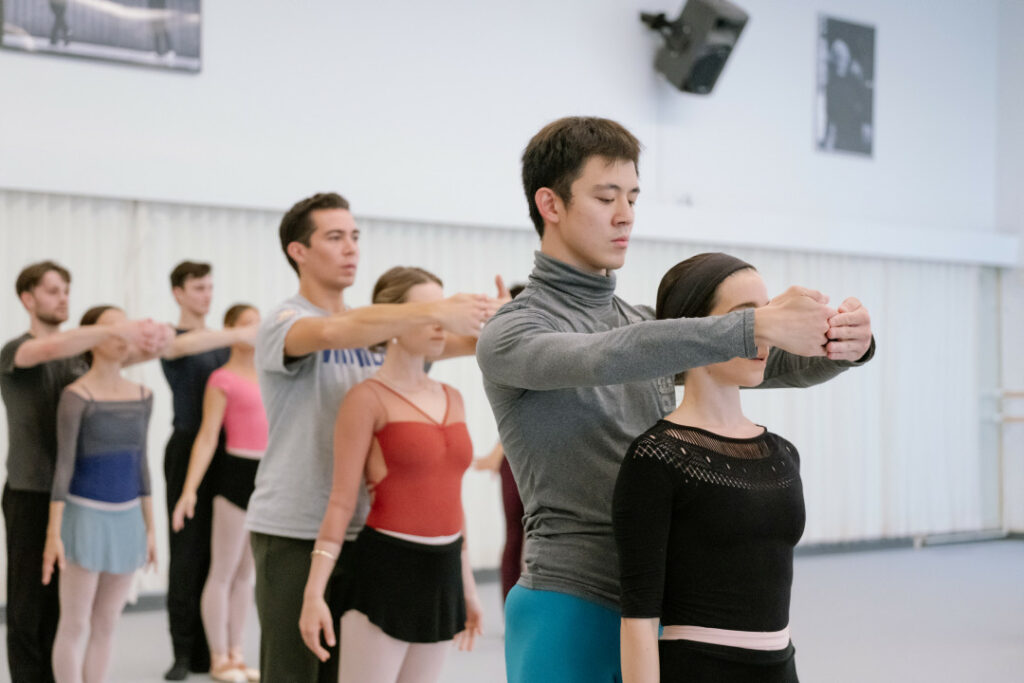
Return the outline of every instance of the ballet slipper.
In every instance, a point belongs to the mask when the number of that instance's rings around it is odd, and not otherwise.
[[[245,672],[231,664],[228,664],[222,667],[210,670],[209,675],[212,680],[230,683],[247,683],[248,679]]]
[[[251,683],[258,683],[261,679],[259,670],[247,667],[240,651],[231,651],[229,655],[232,666],[243,673],[245,680]]]

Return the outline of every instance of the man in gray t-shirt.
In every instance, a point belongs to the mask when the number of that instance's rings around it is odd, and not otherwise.
[[[321,193],[299,201],[283,216],[280,228],[281,245],[290,264],[299,276],[299,292],[267,314],[256,344],[257,364],[269,428],[269,444],[259,467],[247,514],[256,566],[256,601],[261,627],[261,674],[265,683],[335,681],[337,676],[337,648],[323,665],[304,644],[298,626],[311,553],[327,504],[332,480],[334,422],[340,403],[349,389],[373,373],[383,359],[366,348],[420,325],[439,324],[451,334],[445,356],[472,354],[481,325],[495,310],[499,302],[482,295],[459,294],[438,302],[347,307],[342,294],[354,281],[359,258],[358,231],[347,201],[335,193]],[[346,539],[354,538],[366,515],[365,498],[351,525]],[[327,591],[328,605],[337,610],[331,599],[333,585],[348,554],[344,550]]]
[[[383,355],[364,348],[322,350],[296,359],[286,359],[285,343],[291,329],[300,320],[311,317],[324,318],[329,314],[300,295],[295,295],[270,312],[261,327],[257,342],[257,366],[270,429],[267,453],[288,453],[288,458],[265,458],[258,471],[255,491],[250,501],[247,516],[247,528],[258,533],[315,540],[326,508],[332,474],[333,425],[340,403],[350,388],[372,375],[383,362]],[[366,514],[365,508],[360,506],[353,518],[353,525],[345,538],[355,540]]]

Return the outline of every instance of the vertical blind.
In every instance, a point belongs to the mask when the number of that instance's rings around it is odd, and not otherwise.
[[[840,542],[998,527],[998,480],[992,485],[996,455],[981,446],[984,424],[978,401],[987,387],[978,367],[995,332],[980,324],[979,308],[995,295],[982,267],[767,250],[728,248],[760,269],[772,294],[794,283],[823,290],[836,306],[847,296],[858,296],[870,310],[879,348],[874,361],[821,386],[803,390],[745,391],[744,405],[751,418],[790,439],[801,452],[808,519],[804,542]],[[173,322],[178,318],[167,277],[174,264],[185,258],[213,263],[215,287],[209,325],[219,326],[221,313],[235,302],[251,302],[264,311],[295,292],[298,281],[283,257],[277,235],[278,212],[0,191],[0,263],[8,294],[0,297],[0,331],[5,341],[25,331],[28,318],[14,294],[13,281],[24,264],[50,257],[72,270],[70,326],[91,305],[108,302],[125,307],[129,315]],[[349,306],[367,304],[375,278],[392,265],[419,265],[443,278],[446,291],[493,291],[496,273],[510,283],[526,279],[539,241],[533,231],[392,222],[361,217],[361,259],[356,284],[344,293]],[[631,303],[653,303],[660,276],[675,262],[716,246],[643,239],[642,208],[626,265],[618,274],[618,294]],[[465,478],[464,495],[472,560],[477,567],[497,566],[503,539],[499,483],[492,474],[471,471]],[[163,569],[143,581],[144,590],[161,590],[165,584],[167,526],[162,481],[163,448],[170,431],[170,394],[156,362],[131,369],[128,375],[154,389],[155,403],[148,444]],[[474,359],[467,358],[436,363],[431,374],[457,387],[466,398],[467,419],[477,455],[489,451],[497,435]],[[0,434],[6,434],[6,421],[0,416]]]

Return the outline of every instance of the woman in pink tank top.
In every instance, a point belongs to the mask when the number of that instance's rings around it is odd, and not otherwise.
[[[204,397],[202,425],[194,443],[182,494],[173,511],[172,528],[178,532],[194,513],[198,489],[206,477],[214,489],[210,569],[201,599],[202,618],[211,654],[211,676],[214,680],[241,682],[259,680],[259,672],[244,665],[242,647],[245,619],[252,597],[253,560],[245,524],[245,511],[253,489],[257,466],[267,446],[268,428],[255,369],[253,346],[247,342],[233,345],[228,362],[210,375]],[[225,314],[225,327],[253,325],[259,322],[258,310],[248,304],[235,304]],[[222,427],[225,435],[225,452],[210,475],[206,476],[215,453]]]
[[[328,655],[320,637],[333,644],[336,632],[323,594],[336,560],[341,555],[342,606],[339,683],[430,683],[437,680],[452,639],[462,649],[470,649],[481,630],[481,611],[465,544],[465,522],[461,499],[461,480],[473,457],[460,393],[451,387],[427,377],[426,362],[442,356],[446,334],[438,324],[410,327],[405,333],[388,341],[385,361],[376,375],[352,388],[341,405],[335,426],[333,489],[312,556],[300,621],[304,642],[324,662]],[[441,280],[422,269],[399,267],[382,274],[374,289],[374,303],[429,302],[442,298]],[[345,540],[350,523],[358,511],[363,483],[371,498],[369,516],[356,541]]]

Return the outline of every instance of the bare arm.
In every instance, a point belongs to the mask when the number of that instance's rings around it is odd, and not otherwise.
[[[472,464],[473,469],[480,470],[487,470],[497,472],[500,470],[504,461],[504,451],[500,442],[497,442],[490,452],[485,456],[476,459]]]
[[[468,541],[466,537],[466,525],[464,516],[463,529],[463,542],[460,555],[461,571],[466,609],[466,617],[465,628],[454,636],[454,641],[460,651],[472,651],[477,636],[483,635],[482,621],[483,617],[483,610],[479,599],[468,551]]]
[[[128,366],[150,361],[161,357],[163,351],[174,339],[176,335],[174,328],[167,324],[147,320],[142,322],[143,326],[142,336],[133,343],[128,358],[124,361],[124,365]]]
[[[383,421],[382,411],[372,389],[363,384],[355,386],[346,396],[339,410],[334,430],[334,465],[332,489],[324,519],[314,549],[303,597],[299,626],[304,643],[323,662],[330,656],[321,643],[321,634],[328,645],[333,646],[336,640],[333,622],[324,598],[324,591],[342,547],[344,534],[356,509],[359,488],[377,428]]]
[[[179,532],[184,526],[186,517],[192,519],[197,498],[197,491],[214,456],[227,404],[227,397],[223,390],[213,386],[207,386],[204,396],[201,426],[192,448],[186,477],[181,495],[174,508],[172,518],[172,529]]]
[[[478,337],[474,335],[460,335],[448,334],[446,340],[444,349],[438,360],[467,356],[471,356],[475,354]]]
[[[242,327],[227,328],[220,330],[195,330],[176,335],[160,353],[161,357],[169,360],[186,356],[193,355],[243,342],[253,344],[258,331],[258,325],[250,325]]]
[[[42,572],[42,585],[49,585],[55,567],[62,571],[66,568],[66,564],[64,547],[61,537],[61,529],[63,513],[65,506],[64,501],[51,501],[43,555]]]
[[[620,635],[621,660],[623,683],[657,683],[660,679],[660,670],[658,650],[658,618],[623,618],[621,622]]]
[[[439,360],[451,358],[475,355],[478,338],[478,334],[464,335],[459,335],[448,333],[444,350]],[[490,309],[487,316],[488,320],[503,305],[512,299],[501,275],[496,275],[495,280],[497,292],[496,298],[490,300]]]
[[[437,302],[391,304],[379,304],[353,309],[329,316],[310,316],[297,320],[290,328],[285,339],[284,352],[288,357],[299,357],[325,349],[355,348],[373,345],[403,333],[414,327],[427,324],[439,324],[449,332],[459,335],[476,335],[492,308],[489,298],[483,295],[458,294]]]
[[[147,565],[150,569],[155,570],[157,565],[157,555],[155,529],[153,518],[152,498],[149,496],[142,496],[141,502],[142,513],[146,530],[147,548]]]
[[[18,347],[14,360],[15,367],[27,368],[58,359],[67,358],[81,354],[112,336],[119,336],[131,343],[136,343],[142,334],[142,321],[130,321],[113,325],[88,325],[42,337],[27,340]]]

